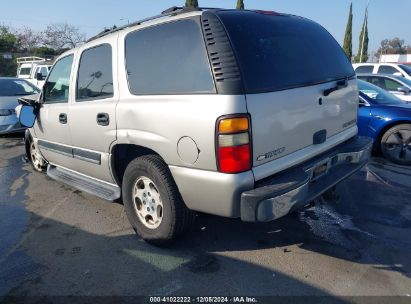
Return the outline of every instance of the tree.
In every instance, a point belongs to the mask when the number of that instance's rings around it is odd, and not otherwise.
[[[56,50],[49,48],[45,46],[40,46],[42,47],[37,47],[31,50],[35,56],[43,57],[50,56],[55,56],[59,54]]]
[[[42,35],[39,33],[34,32],[33,30],[25,26],[19,30],[15,33],[15,35],[17,39],[17,43],[20,49],[26,51],[31,52],[37,47],[39,47],[42,42]]]
[[[353,18],[352,7],[352,3],[351,3],[349,11],[349,14],[347,23],[346,30],[345,34],[343,47],[344,51],[351,62],[352,56],[352,22]]]
[[[364,20],[362,28],[359,39],[359,46],[358,53],[355,59],[355,61],[360,63],[363,62],[367,62],[368,58],[368,45],[369,41],[368,32],[368,8],[367,6],[365,13]]]
[[[78,46],[84,43],[86,39],[84,34],[80,33],[79,29],[73,26],[66,23],[58,23],[54,24],[48,25],[43,33],[43,42],[45,46],[58,50],[65,48],[73,48]]]
[[[17,44],[17,40],[15,35],[10,32],[9,28],[4,26],[0,26],[0,52],[10,52],[14,50],[16,48]]]
[[[198,1],[196,0],[186,0],[185,6],[188,7],[192,7],[197,8],[198,6]]]
[[[405,41],[397,37],[390,39],[385,39],[381,41],[380,46],[377,52],[377,56],[379,56],[382,54],[404,54],[411,53],[411,46],[409,45],[405,45]]]
[[[236,9],[244,9],[245,7],[244,8],[244,4],[243,0],[237,0],[237,4]]]

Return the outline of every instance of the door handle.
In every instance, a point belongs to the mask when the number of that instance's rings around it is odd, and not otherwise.
[[[108,113],[98,113],[97,116],[97,124],[103,126],[108,126],[110,122],[109,115]]]
[[[59,116],[59,122],[62,124],[67,124],[67,114],[64,113],[60,113]]]

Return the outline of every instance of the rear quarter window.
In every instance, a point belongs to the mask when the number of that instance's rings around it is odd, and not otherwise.
[[[219,11],[218,15],[222,21],[228,33],[241,69],[245,87],[247,93],[257,93],[281,90],[316,84],[353,76],[354,72],[350,63],[342,49],[332,36],[323,28],[315,22],[299,17],[284,15],[271,15],[249,11]]]
[[[155,95],[172,94],[207,93],[215,93],[215,87],[205,47],[205,44],[199,24],[194,20],[190,19],[186,19],[167,23],[135,31],[127,35],[125,43],[126,45],[126,66],[130,91],[133,95],[145,95],[151,94]]]

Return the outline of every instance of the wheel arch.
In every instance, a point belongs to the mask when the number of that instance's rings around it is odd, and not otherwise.
[[[117,144],[112,147],[111,151],[111,155],[110,164],[113,176],[118,185],[122,186],[122,182],[125,171],[129,163],[136,158],[141,156],[153,154],[158,156],[164,161],[160,154],[153,150],[143,146],[132,144]]]

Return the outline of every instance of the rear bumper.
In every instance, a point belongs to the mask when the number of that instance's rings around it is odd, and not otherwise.
[[[305,205],[357,171],[361,169],[368,161],[370,157],[372,146],[372,139],[365,137],[356,137],[315,158],[295,167],[281,172],[256,183],[255,189],[241,193],[241,220],[249,222],[264,222],[274,220],[284,216],[296,209]],[[324,170],[319,176],[314,171],[320,167]]]

